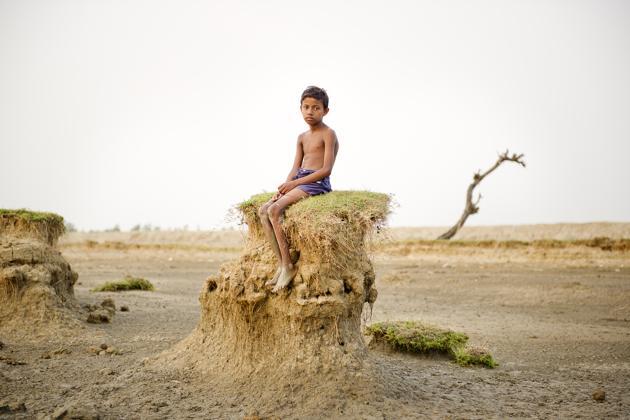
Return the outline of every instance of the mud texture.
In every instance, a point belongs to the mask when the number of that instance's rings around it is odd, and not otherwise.
[[[73,286],[77,281],[78,275],[60,253],[46,241],[39,241],[32,238],[20,238],[3,234],[0,238],[0,332],[13,335],[35,336],[48,337],[53,330],[72,333],[72,329],[81,328],[81,311],[74,294]]]
[[[500,363],[496,369],[462,368],[445,358],[416,356],[381,350],[368,350],[361,369],[345,380],[332,373],[294,375],[287,381],[267,381],[268,387],[250,386],[221,375],[211,375],[202,369],[179,369],[166,363],[157,370],[152,361],[163,352],[172,351],[201,321],[202,306],[198,299],[208,273],[217,273],[222,265],[239,258],[239,253],[225,250],[243,245],[241,233],[152,232],[144,237],[142,233],[74,234],[60,241],[60,250],[81,277],[73,288],[79,303],[96,305],[110,296],[118,308],[125,305],[130,310],[116,313],[110,324],[84,324],[86,328],[67,338],[53,333],[41,341],[0,331],[0,418],[22,419],[43,418],[65,411],[67,416],[99,417],[105,419],[218,418],[237,419],[257,415],[262,418],[567,418],[627,418],[630,411],[630,305],[630,254],[585,247],[557,249],[518,248],[514,249],[456,248],[410,249],[397,253],[377,252],[372,257],[379,294],[369,322],[414,319],[467,333],[472,344],[485,345]],[[128,273],[149,279],[156,285],[156,292],[94,293],[91,288]],[[509,239],[517,235],[532,239],[550,237],[547,227],[541,226],[533,236],[514,227],[497,230],[476,228],[482,238]],[[563,225],[561,234],[573,237],[585,227]],[[118,248],[98,245],[117,240]],[[595,230],[579,237],[603,236]],[[100,345],[119,350],[107,353]]]

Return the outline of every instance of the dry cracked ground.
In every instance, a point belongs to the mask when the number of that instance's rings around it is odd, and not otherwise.
[[[275,400],[257,408],[246,395],[227,392],[210,379],[199,376],[150,372],[143,368],[143,360],[173,346],[192,331],[199,317],[198,293],[205,278],[218,270],[221,263],[237,256],[243,238],[239,232],[72,233],[61,240],[60,249],[80,278],[74,292],[80,303],[97,303],[108,297],[115,299],[116,307],[129,306],[129,312],[117,311],[110,324],[87,324],[73,336],[30,341],[0,335],[0,418],[257,418],[304,418],[325,416],[335,418],[503,418],[507,417],[602,418],[630,418],[630,253],[576,245],[559,248],[534,247],[440,246],[414,243],[415,238],[432,237],[434,231],[397,229],[392,234],[393,245],[373,250],[379,296],[368,322],[391,320],[418,320],[468,333],[471,343],[487,346],[500,364],[496,369],[463,368],[442,357],[424,357],[372,349],[367,365],[379,370],[387,385],[377,394],[347,391],[336,399],[318,402],[319,412],[307,401],[294,399],[290,387],[280,392]],[[628,224],[613,226],[612,234],[599,225],[584,233],[584,226],[521,228],[479,228],[462,232],[465,239],[520,239],[614,236],[630,237]],[[127,274],[147,278],[157,287],[153,292],[96,293],[91,288]],[[120,351],[98,355],[89,349],[103,345]]]

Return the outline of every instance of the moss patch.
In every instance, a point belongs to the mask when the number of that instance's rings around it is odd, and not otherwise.
[[[498,365],[486,348],[466,345],[468,346],[464,346],[455,348],[452,355],[456,363],[462,366],[468,366],[475,365],[484,366],[492,369]]]
[[[156,290],[151,282],[147,280],[142,278],[138,278],[130,276],[126,276],[126,277],[120,280],[108,282],[91,290],[97,292],[113,292],[133,290],[142,290],[151,291]]]
[[[444,354],[450,356],[457,364],[464,366],[479,365],[491,368],[498,366],[489,352],[483,348],[467,346],[468,337],[466,334],[425,324],[418,321],[398,321],[377,323],[366,327],[366,333],[374,337],[376,341],[384,342],[397,350],[422,354]]]

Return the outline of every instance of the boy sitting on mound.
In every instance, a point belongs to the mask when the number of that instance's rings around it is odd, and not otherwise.
[[[338,150],[338,142],[335,132],[323,122],[323,117],[329,112],[328,105],[329,99],[325,90],[314,86],[309,86],[301,95],[301,112],[305,121],[309,126],[309,130],[299,135],[297,141],[296,153],[293,166],[285,182],[281,184],[272,198],[259,209],[259,216],[266,236],[280,264],[273,278],[265,284],[270,285],[275,285],[272,291],[277,292],[286,287],[296,274],[297,270],[290,256],[288,243],[281,224],[281,217],[285,209],[292,204],[304,198],[314,195],[323,194],[331,191],[330,176]]]

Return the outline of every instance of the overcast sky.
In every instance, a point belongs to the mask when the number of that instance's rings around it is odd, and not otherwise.
[[[55,211],[83,230],[149,223],[163,227],[223,227],[229,207],[255,193],[275,190],[291,168],[297,135],[308,128],[298,112],[301,91],[312,83],[328,90],[331,111],[324,121],[336,130],[341,146],[331,180],[334,189],[366,189],[393,194],[398,205],[390,221],[393,226],[450,225],[463,210],[465,191],[475,170],[488,168],[503,149],[525,154],[527,169],[507,162],[480,185],[480,213],[469,218],[470,225],[605,221],[630,221],[630,2],[624,0],[454,1],[56,1],[0,0],[0,207]]]

